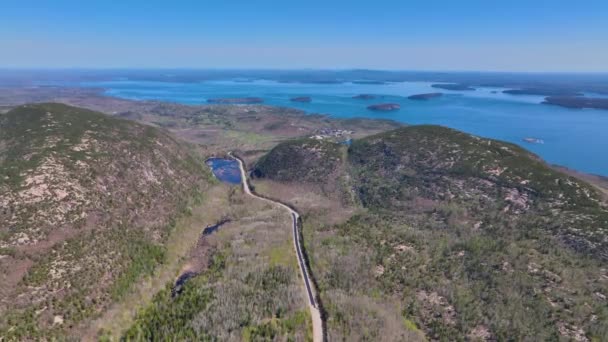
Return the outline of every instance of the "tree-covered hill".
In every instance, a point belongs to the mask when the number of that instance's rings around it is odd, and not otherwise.
[[[165,253],[164,243],[177,217],[186,209],[188,202],[198,197],[208,184],[209,173],[191,148],[158,129],[79,108],[48,103],[20,106],[0,116],[0,280],[0,334],[9,340],[66,338],[82,323],[96,316],[124,294],[139,277],[152,271],[156,265],[163,262]]]
[[[358,200],[356,212],[348,221],[337,225],[323,224],[323,211],[304,216],[304,227],[315,230],[307,234],[313,272],[318,278],[322,299],[328,312],[329,336],[336,339],[417,339],[423,334],[429,339],[448,340],[550,340],[554,339],[601,340],[608,338],[608,210],[602,198],[591,185],[552,169],[536,156],[513,144],[477,137],[439,126],[410,126],[356,140],[350,146],[342,172],[350,179],[341,191],[355,193]],[[286,155],[269,176],[292,172],[294,165]],[[276,147],[262,161],[277,160]],[[283,178],[276,180],[295,182],[300,180]],[[278,165],[290,165],[283,170]],[[304,168],[294,173],[308,172]],[[321,160],[314,165],[325,165]]]

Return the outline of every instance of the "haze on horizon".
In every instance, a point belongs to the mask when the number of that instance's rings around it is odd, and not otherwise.
[[[454,1],[324,1],[314,0],[305,2],[247,1],[228,1],[208,3],[182,0],[165,3],[138,0],[125,2],[59,0],[55,1],[3,0],[0,27],[0,68],[343,68],[397,69],[410,70],[608,72],[608,2],[593,0],[583,4],[570,1],[516,1],[500,2],[474,0]]]

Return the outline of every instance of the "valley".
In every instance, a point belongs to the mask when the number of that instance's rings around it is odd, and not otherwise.
[[[608,341],[608,43],[608,1],[349,1],[37,1],[3,0],[0,12],[0,342],[67,341],[146,342],[385,342]]]
[[[11,197],[2,197],[15,208],[1,217],[10,229],[3,232],[2,266],[4,271],[0,331],[10,339],[82,336],[85,340],[152,339],[295,340],[440,340],[446,338],[492,340],[508,336],[581,339],[605,336],[607,281],[605,264],[607,215],[602,179],[567,171],[572,177],[552,168],[532,154],[515,145],[476,137],[438,126],[407,126],[384,120],[333,118],[263,105],[185,105],[100,98],[89,93],[55,98],[51,92],[41,97],[105,111],[105,115],[61,104],[6,105],[6,114],[1,114],[3,186]],[[17,195],[78,212],[59,225],[41,213],[44,230],[33,230],[20,206],[28,203]],[[238,157],[240,178],[227,171],[218,179],[212,176],[209,157],[230,157],[231,150]],[[118,198],[105,179],[133,184],[131,195]],[[144,165],[141,174],[113,174],[113,163]],[[142,210],[155,210],[154,223],[168,216],[167,227],[158,230],[141,219]],[[125,216],[122,226],[111,226],[116,220],[103,221],[99,207]],[[177,206],[158,211],[155,200],[176,195]],[[119,278],[112,268],[96,268],[100,261],[129,271]],[[202,230],[218,222],[226,223],[209,235]],[[35,129],[40,140],[21,139]],[[19,301],[12,298],[34,298],[44,293],[41,301]],[[188,275],[176,291],[175,284],[182,275]],[[166,166],[168,178],[156,167]],[[113,201],[103,200],[108,193],[114,194]],[[7,272],[15,261],[21,266]],[[30,164],[18,162],[25,155]],[[82,258],[85,250],[94,258]]]

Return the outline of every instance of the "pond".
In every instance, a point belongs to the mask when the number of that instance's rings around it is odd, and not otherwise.
[[[238,162],[234,159],[220,158],[210,158],[205,162],[211,169],[216,178],[223,182],[230,184],[235,185],[241,184],[241,174]]]
[[[216,231],[223,225],[231,221],[227,219],[224,220],[220,221],[214,225],[206,227],[203,231],[202,234],[203,236],[207,236],[212,234]]]

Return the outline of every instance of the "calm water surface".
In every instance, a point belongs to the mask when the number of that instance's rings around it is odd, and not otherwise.
[[[84,86],[105,87],[107,95],[136,100],[157,100],[191,104],[203,104],[208,98],[241,97],[250,96],[263,98],[266,104],[293,107],[312,113],[322,113],[341,118],[362,117],[391,119],[410,124],[439,124],[482,136],[508,141],[518,144],[540,155],[547,161],[590,173],[608,175],[608,111],[587,109],[581,110],[542,105],[543,96],[512,95],[502,94],[502,88],[479,88],[475,91],[450,91],[431,87],[431,82],[403,82],[383,84],[318,84],[284,83],[263,80],[250,82],[214,81],[195,83],[177,83],[121,80],[122,81],[85,83]],[[365,109],[369,104],[393,101],[401,105],[401,110],[393,112],[375,112]],[[443,92],[445,96],[427,101],[410,101],[406,96],[429,92]],[[290,98],[298,96],[312,96],[312,103],[291,103]],[[351,97],[359,94],[376,94],[379,98],[372,100],[356,100]],[[543,140],[545,144],[530,144],[522,141],[526,136]]]
[[[238,162],[232,159],[216,158],[210,158],[205,162],[212,170],[213,174],[221,181],[229,184],[236,185],[241,184],[241,174]]]

